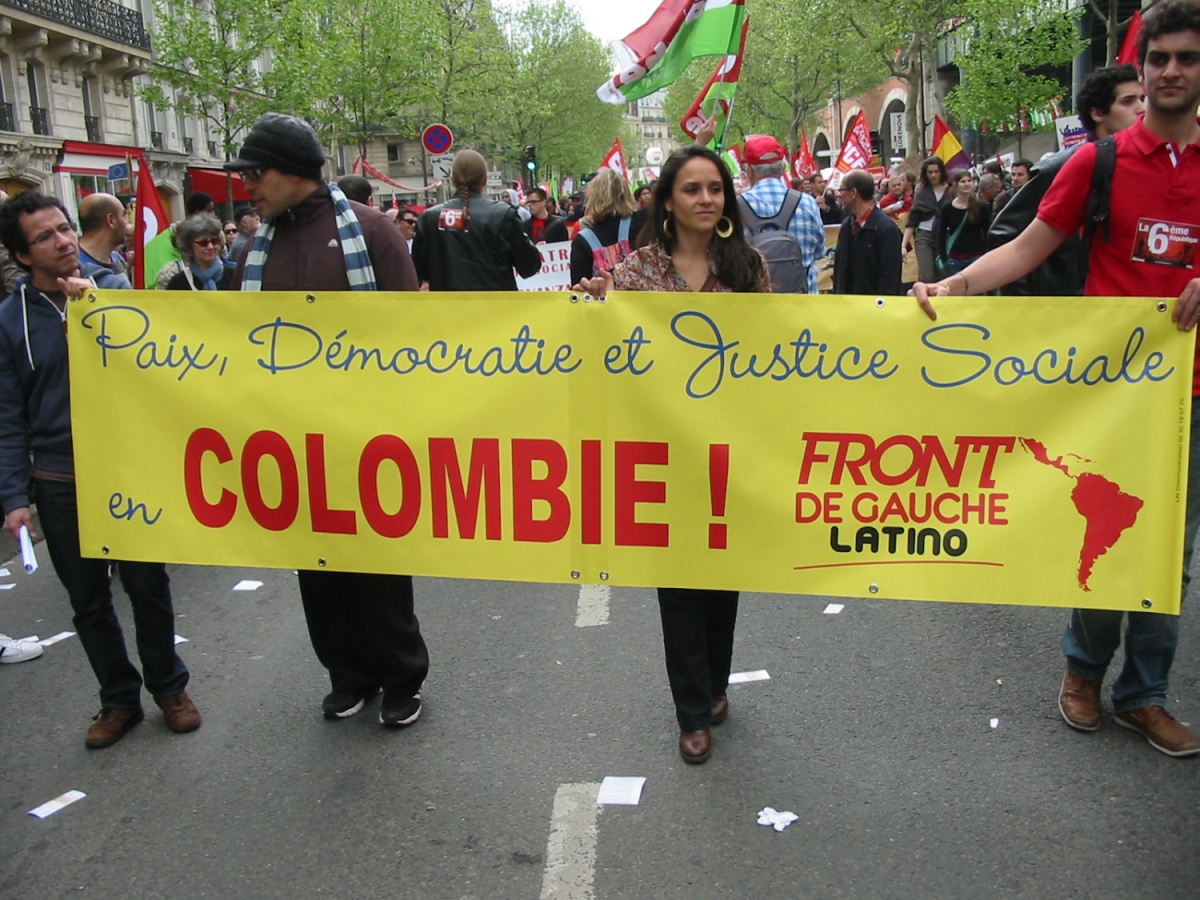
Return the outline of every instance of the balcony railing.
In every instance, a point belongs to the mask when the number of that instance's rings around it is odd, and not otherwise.
[[[141,13],[121,6],[111,0],[0,0],[0,5],[17,9],[103,37],[149,51],[151,46]]]
[[[219,158],[217,141],[207,141],[208,156],[215,159]]]
[[[165,149],[164,136],[162,132],[155,131],[151,131],[150,135],[152,147],[159,150]]]
[[[100,118],[96,116],[85,116],[85,123],[88,140],[95,143],[103,143]]]
[[[11,103],[0,103],[0,130],[7,131],[16,131],[14,112],[14,105]]]
[[[30,107],[29,110],[31,119],[32,129],[35,134],[42,135],[50,135],[48,120],[49,122],[48,110],[44,108],[34,107]]]
[[[184,151],[189,155],[194,154],[194,139],[188,135],[183,138]]]

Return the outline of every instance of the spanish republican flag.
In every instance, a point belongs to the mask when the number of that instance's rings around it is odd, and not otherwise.
[[[960,142],[940,116],[935,115],[933,146],[932,153],[943,161],[948,171],[960,168],[970,168],[971,162]]]

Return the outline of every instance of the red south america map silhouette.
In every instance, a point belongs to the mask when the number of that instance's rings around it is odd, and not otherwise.
[[[1121,490],[1120,486],[1101,475],[1091,472],[1071,473],[1063,455],[1051,458],[1043,443],[1031,438],[1020,438],[1021,445],[1040,463],[1060,471],[1076,482],[1071,494],[1071,500],[1086,524],[1077,577],[1081,590],[1091,591],[1088,582],[1097,559],[1115,545],[1123,532],[1133,526],[1145,501]],[[1093,461],[1076,456],[1072,457],[1087,464]]]

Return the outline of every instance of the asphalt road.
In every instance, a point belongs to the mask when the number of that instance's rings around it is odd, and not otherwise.
[[[731,688],[731,718],[714,732],[714,758],[705,766],[685,766],[675,751],[676,728],[664,671],[656,603],[650,590],[612,589],[607,624],[577,627],[580,587],[417,579],[418,610],[433,659],[421,720],[411,729],[387,732],[376,721],[377,703],[346,722],[325,721],[318,708],[327,683],[310,650],[293,574],[285,571],[172,567],[182,651],[205,725],[190,736],[170,734],[152,704],[145,722],[109,750],[86,751],[83,734],[100,704],[77,637],[52,645],[38,661],[0,667],[3,740],[0,816],[0,898],[427,898],[431,900],[679,898],[1200,898],[1200,759],[1170,760],[1107,717],[1097,734],[1075,734],[1061,721],[1054,702],[1063,667],[1057,643],[1066,613],[1051,609],[847,599],[840,614],[824,614],[829,598],[743,594],[734,671],[767,669],[771,680]],[[0,630],[15,637],[71,630],[68,603],[46,560],[43,569],[0,594]],[[1174,711],[1200,725],[1200,636],[1188,608],[1172,682]],[[639,806],[593,806],[594,786],[609,774],[647,778]],[[71,789],[88,795],[42,821],[27,811]],[[781,833],[755,823],[766,806],[794,812],[799,819]],[[255,593],[231,592],[242,577],[265,582]]]

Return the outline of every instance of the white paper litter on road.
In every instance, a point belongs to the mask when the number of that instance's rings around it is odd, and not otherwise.
[[[730,674],[728,684],[735,684],[770,680],[770,674],[765,670],[755,670]]]
[[[781,832],[793,822],[798,820],[798,816],[792,812],[788,811],[777,811],[769,806],[759,811],[757,822],[761,825],[768,825],[773,827],[775,831]]]
[[[9,569],[4,567],[0,567],[0,577],[7,577],[12,575]]]
[[[597,805],[638,805],[643,787],[646,781],[645,777],[608,776],[603,779],[598,792],[596,801]]]
[[[18,639],[20,642],[29,643],[39,643],[39,636],[35,634],[23,637]]]
[[[174,644],[177,645],[183,643],[189,642],[188,639],[181,636],[175,633],[174,640]]]
[[[15,583],[5,583],[0,585],[0,590],[11,590],[16,587]]]
[[[64,631],[38,642],[43,647],[47,647],[72,636],[74,636],[75,632]]]
[[[1000,721],[998,718],[992,718],[990,721],[990,727],[994,729],[998,728]]]
[[[255,591],[263,585],[263,581],[249,580],[242,580],[232,588],[233,591]]]
[[[32,574],[37,570],[38,565],[32,542],[27,526],[22,525],[19,531],[19,542],[22,558],[22,564],[27,574]]]
[[[836,615],[843,611],[844,607],[844,604],[829,604],[824,610],[824,614],[831,615]]]
[[[29,815],[42,819],[85,797],[85,793],[75,790],[71,790],[29,811]]]

